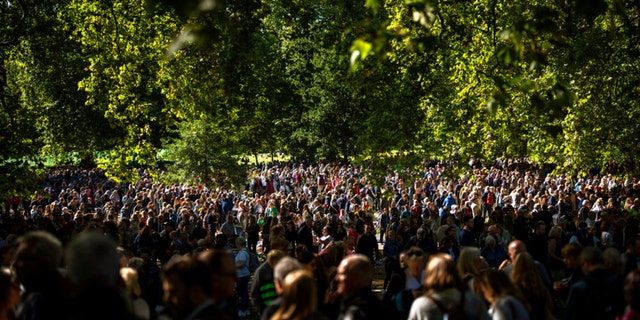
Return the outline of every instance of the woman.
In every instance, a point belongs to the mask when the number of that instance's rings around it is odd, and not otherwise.
[[[432,255],[425,270],[425,277],[424,286],[425,294],[414,300],[409,313],[408,320],[423,320],[444,319],[447,314],[447,308],[449,310],[458,306],[467,318],[474,319],[487,319],[487,310],[485,304],[481,299],[471,292],[467,290],[466,286],[462,281],[456,269],[456,265],[454,261],[449,255],[440,253]]]
[[[238,236],[235,240],[235,244],[238,251],[235,257],[236,272],[237,274],[236,290],[240,300],[240,303],[238,309],[238,317],[242,318],[250,315],[249,304],[249,298],[248,287],[251,274],[249,268],[249,260],[250,258],[248,250],[246,248],[246,241],[244,237]]]
[[[513,268],[511,275],[511,279],[516,288],[523,294],[524,300],[531,308],[530,319],[550,319],[548,310],[553,308],[552,298],[550,292],[544,284],[541,276],[533,258],[528,252],[522,252],[515,257]]]
[[[259,238],[260,226],[258,226],[256,217],[254,215],[250,215],[248,218],[248,224],[246,228],[248,247],[250,251],[256,253],[257,251],[257,244],[259,240]]]
[[[519,290],[515,287],[505,272],[494,269],[489,269],[476,279],[476,283],[477,287],[490,306],[488,313],[491,319],[498,320],[526,320],[530,319],[528,310],[523,301],[522,295]]]
[[[136,317],[140,319],[145,320],[150,318],[150,309],[148,304],[145,300],[140,297],[141,293],[141,289],[138,278],[138,272],[134,269],[129,267],[125,267],[120,269],[120,275],[125,285],[126,293],[128,294],[133,312]]]
[[[283,281],[282,292],[282,304],[270,319],[273,320],[288,320],[327,319],[317,311],[317,293],[315,281],[312,274],[305,270],[297,270],[288,274]]]
[[[616,320],[633,320],[640,319],[640,270],[636,269],[629,273],[626,278],[624,284],[624,292],[625,300],[627,304],[624,314],[621,316],[616,317]]]
[[[488,268],[487,263],[481,255],[480,249],[476,247],[465,247],[460,253],[457,263],[458,274],[462,277],[464,283],[467,284],[469,290],[474,290],[474,279],[480,275],[482,271]]]
[[[561,253],[563,245],[562,244],[562,228],[559,226],[553,226],[550,230],[548,236],[548,244],[549,268],[553,281],[559,281],[564,275],[564,265],[563,258]]]
[[[399,257],[402,250],[402,246],[399,241],[398,242],[395,235],[395,231],[391,229],[387,231],[385,242],[383,248],[385,275],[384,281],[383,288],[386,288],[388,284],[392,274],[392,272],[399,269]]]
[[[485,247],[482,249],[481,254],[485,259],[491,268],[498,268],[503,261],[507,258],[507,254],[502,246],[497,245],[497,240],[492,236],[488,234],[485,238]]]

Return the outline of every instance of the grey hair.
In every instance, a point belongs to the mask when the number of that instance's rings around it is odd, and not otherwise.
[[[301,263],[296,259],[292,257],[286,256],[279,260],[274,269],[274,279],[279,282],[282,282],[287,275],[293,271],[297,270],[302,269]]]

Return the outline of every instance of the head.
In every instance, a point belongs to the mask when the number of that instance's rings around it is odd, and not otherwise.
[[[465,288],[456,267],[456,263],[449,254],[439,253],[441,254],[432,255],[427,264],[425,271],[425,275],[424,286],[428,294],[454,288],[461,290]]]
[[[274,272],[274,282],[277,294],[282,294],[283,290],[284,280],[288,274],[298,270],[302,270],[303,268],[300,262],[296,259],[289,256],[285,256],[275,265]]]
[[[281,295],[283,300],[281,307],[274,313],[274,318],[285,319],[304,319],[311,318],[313,313],[317,307],[317,295],[316,282],[313,276],[310,272],[303,270],[295,270],[287,275],[282,283],[282,291]]]
[[[580,264],[583,272],[585,275],[596,268],[604,266],[604,259],[602,251],[599,248],[588,246],[583,248],[580,254]]]
[[[120,259],[117,249],[117,244],[109,237],[93,232],[83,232],[71,241],[68,246],[66,252],[66,258],[69,275],[76,289],[81,291],[90,287],[103,287],[112,288],[117,287],[120,267]]]
[[[580,254],[583,248],[580,244],[576,243],[569,243],[564,246],[561,251],[561,254],[563,258],[563,261],[568,269],[576,269],[581,266],[580,259]]]
[[[495,269],[489,269],[476,278],[475,284],[486,300],[491,304],[500,298],[509,295],[514,296],[519,298],[521,295],[518,290],[513,284],[506,273]]]
[[[12,267],[19,282],[27,286],[33,281],[37,281],[37,277],[45,273],[56,272],[63,255],[63,247],[61,242],[53,235],[44,231],[35,231],[29,233],[18,239]]]
[[[482,259],[480,249],[476,247],[465,247],[460,253],[457,264],[457,269],[460,275],[463,276],[469,274],[475,276],[479,275],[481,271],[486,268],[485,265],[486,262]]]
[[[212,274],[205,264],[194,256],[188,255],[176,257],[169,261],[163,270],[162,278],[163,300],[175,318],[184,318],[195,308],[212,296],[211,278]]]
[[[240,236],[238,236],[235,240],[235,244],[236,248],[242,249],[243,248],[246,246],[246,239],[244,237]]]
[[[417,237],[420,241],[424,240],[426,236],[426,232],[425,229],[421,228],[418,228],[416,233]]]
[[[120,269],[120,275],[125,285],[127,290],[131,293],[139,297],[141,293],[141,288],[138,279],[138,272],[134,269],[129,267],[125,267]]]
[[[496,240],[493,236],[489,235],[488,234],[485,238],[485,246],[492,249],[495,248],[496,244]]]
[[[527,251],[525,243],[519,240],[515,240],[511,241],[508,247],[508,255],[512,262],[513,261],[514,261],[516,257],[519,253]]]
[[[421,248],[417,247],[412,247],[405,251],[405,263],[410,272],[416,279],[420,279],[422,271],[424,271],[426,264],[427,260],[427,256],[425,252]]]
[[[562,235],[562,228],[559,226],[554,226],[550,228],[549,235],[548,233],[549,238],[553,238],[557,239],[561,237]]]
[[[220,302],[231,297],[235,294],[234,287],[237,277],[235,262],[233,256],[227,250],[219,249],[210,249],[200,253],[196,258],[207,267],[209,271],[211,284],[211,296],[214,301]]]
[[[344,258],[338,266],[336,275],[337,289],[337,294],[344,296],[350,296],[361,289],[370,288],[373,277],[373,265],[367,256],[360,254],[353,254]]]

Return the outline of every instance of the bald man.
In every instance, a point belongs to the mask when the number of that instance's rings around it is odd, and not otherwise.
[[[391,314],[374,294],[371,289],[371,283],[373,278],[374,270],[372,262],[367,256],[360,254],[354,254],[346,257],[342,260],[337,269],[336,277],[337,287],[336,292],[341,298],[338,317],[337,320],[351,319],[355,320],[374,319],[384,319]]]
[[[507,253],[509,258],[501,263],[498,270],[504,271],[510,278],[513,268],[513,262],[518,254],[522,252],[526,252],[527,248],[525,243],[519,240],[514,240],[509,243]],[[539,272],[546,287],[550,290],[552,290],[552,283],[546,268],[543,264],[536,260],[534,261]]]

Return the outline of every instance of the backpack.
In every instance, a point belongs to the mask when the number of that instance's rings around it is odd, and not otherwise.
[[[446,307],[441,301],[430,295],[426,296],[436,304],[438,308],[444,312],[443,319],[452,320],[463,320],[468,318],[464,310],[464,299],[465,291],[462,291],[461,302],[458,304],[450,304]]]

